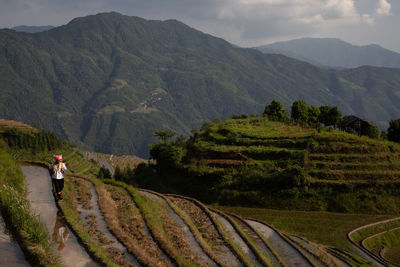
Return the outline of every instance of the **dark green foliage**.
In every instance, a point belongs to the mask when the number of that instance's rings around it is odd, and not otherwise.
[[[155,133],[153,134],[159,138],[159,142],[161,142],[165,144],[169,141],[169,139],[173,137],[176,133],[169,129],[166,129],[162,130],[155,131]]]
[[[388,140],[400,143],[400,119],[395,119],[397,120],[391,120],[389,124],[389,127],[387,133]]]
[[[61,148],[66,144],[52,132],[40,130],[28,132],[15,129],[13,129],[0,133],[0,137],[3,138],[11,149],[23,149],[28,150],[34,153],[45,151],[53,151]]]
[[[339,110],[337,106],[332,107],[328,106],[322,106],[318,109],[320,109],[319,119],[318,117],[319,122],[325,125],[326,126],[333,126],[335,127],[341,122],[342,118],[342,114],[340,110]]]
[[[286,110],[284,108],[282,103],[276,100],[273,100],[270,104],[266,106],[263,115],[266,116],[269,120],[274,121],[287,121],[288,119]]]
[[[386,123],[392,116],[400,117],[400,99],[397,93],[400,83],[400,69],[362,67],[351,70],[340,70],[324,69],[279,55],[265,55],[257,50],[238,48],[221,39],[202,33],[175,20],[157,21],[125,16],[115,13],[105,13],[72,20],[66,25],[44,32],[33,34],[18,33],[10,30],[0,30],[0,82],[1,86],[0,117],[26,122],[57,133],[57,135],[89,150],[120,154],[135,154],[147,158],[149,149],[148,144],[157,142],[153,132],[158,129],[171,128],[179,134],[189,135],[191,129],[200,127],[203,121],[211,121],[215,118],[227,118],[235,114],[260,114],[267,103],[276,98],[288,107],[295,99],[306,99],[309,104],[338,105],[345,114],[357,114],[369,120],[379,122],[378,127],[387,127]]]
[[[329,121],[329,112],[331,108],[332,107],[324,105],[319,107],[320,113],[318,119],[318,120],[321,124],[328,125]]]
[[[185,150],[182,147],[171,144],[156,144],[151,146],[151,149],[150,154],[151,158],[157,161],[157,162],[160,166],[164,166],[179,167],[185,154]]]
[[[98,177],[100,179],[110,179],[112,178],[111,173],[107,168],[103,167],[102,166],[99,170]]]
[[[309,119],[309,108],[307,104],[302,100],[297,100],[292,104],[291,113],[291,117],[294,122],[304,125],[307,124],[307,123]]]
[[[366,133],[366,137],[367,136],[371,138],[378,139],[380,137],[380,133],[379,128],[375,125],[371,125],[368,129]]]
[[[319,119],[320,113],[321,113],[319,108],[315,106],[309,106],[308,111],[308,121],[309,125],[315,125],[319,123]]]

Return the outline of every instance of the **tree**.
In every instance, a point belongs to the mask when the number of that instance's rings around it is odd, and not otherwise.
[[[320,109],[320,114],[318,118],[319,122],[324,124],[326,126],[333,126],[335,127],[341,122],[342,118],[342,114],[340,110],[339,110],[337,106],[333,107],[327,106],[322,106],[318,109]]]
[[[172,138],[175,134],[175,132],[169,129],[166,129],[162,130],[155,131],[155,133],[153,134],[159,138],[159,142],[166,144],[170,138]]]
[[[393,120],[390,121],[388,131],[387,129],[387,134],[388,140],[400,143],[400,117],[399,119]]]
[[[292,105],[291,113],[291,117],[296,123],[305,124],[308,122],[308,105],[302,100],[296,100]]]
[[[337,106],[333,107],[332,107],[329,112],[328,115],[329,120],[328,121],[328,126],[332,126],[336,127],[342,120],[342,114],[340,110],[339,110]]]
[[[370,125],[367,131],[366,135],[371,138],[378,139],[380,137],[380,133],[379,129],[376,125],[372,124],[374,125]]]
[[[319,120],[320,110],[318,107],[314,106],[309,106],[308,111],[308,122],[310,125],[314,125],[318,124]]]
[[[329,118],[329,112],[331,108],[330,106],[324,105],[326,106],[321,106],[319,107],[320,113],[318,117],[318,121],[323,124],[326,125],[327,125]]]
[[[287,121],[288,119],[286,110],[284,108],[282,103],[276,100],[273,100],[270,104],[265,107],[265,110],[263,114],[265,116],[270,120],[273,121]]]

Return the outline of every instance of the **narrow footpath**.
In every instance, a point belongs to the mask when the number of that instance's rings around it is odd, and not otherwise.
[[[32,166],[20,166],[27,182],[27,192],[28,190],[27,200],[29,201],[33,211],[38,215],[40,220],[44,223],[49,233],[52,237],[54,250],[58,251],[64,265],[72,267],[84,267],[99,266],[90,257],[85,250],[79,243],[76,237],[70,230],[61,214],[58,210],[52,192],[51,178],[46,168]]]

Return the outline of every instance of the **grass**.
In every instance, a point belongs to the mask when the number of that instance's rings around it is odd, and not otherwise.
[[[295,234],[303,237],[313,242],[327,246],[336,247],[342,249],[351,249],[350,244],[346,237],[348,232],[362,225],[395,217],[394,215],[378,215],[356,214],[346,214],[315,211],[291,211],[275,210],[259,208],[232,207],[226,206],[212,206],[215,208],[224,211],[233,213],[245,218],[251,218],[259,220],[271,225],[280,231],[290,234]]]
[[[397,220],[389,222],[375,225],[375,226],[368,227],[355,232],[351,235],[352,239],[357,243],[361,242],[363,240],[368,237],[379,233],[384,232],[397,227],[400,227],[400,220]]]
[[[101,244],[95,241],[90,234],[86,231],[85,226],[81,219],[79,214],[76,208],[75,198],[75,194],[73,191],[73,187],[69,179],[65,180],[64,196],[64,200],[57,202],[62,211],[68,223],[76,234],[81,244],[83,244],[90,253],[93,258],[100,263],[105,266],[120,266],[108,255],[106,250],[102,248]]]
[[[400,245],[400,229],[393,229],[384,233],[368,239],[363,242],[364,246],[369,250],[373,252],[374,254],[379,255],[379,253],[380,249],[384,246],[390,249],[397,246],[398,245]]]
[[[26,192],[25,186],[26,186],[24,177],[18,165],[5,150],[0,149],[0,206],[1,212],[7,227],[16,239],[31,265],[42,266],[62,266],[60,258],[54,254],[51,248],[51,241],[45,227],[32,212],[29,205],[24,196]]]

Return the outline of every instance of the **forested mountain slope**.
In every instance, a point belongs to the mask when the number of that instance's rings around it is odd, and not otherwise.
[[[187,135],[192,128],[199,127],[204,121],[229,117],[233,114],[249,113],[261,113],[266,105],[273,99],[278,99],[288,106],[294,99],[306,99],[309,104],[318,105],[324,104],[337,105],[345,113],[354,113],[373,121],[382,127],[386,127],[388,120],[400,116],[400,69],[366,67],[342,71],[327,70],[280,55],[266,55],[253,49],[238,48],[221,39],[202,33],[175,20],[154,21],[112,13],[105,13],[72,20],[66,25],[35,34],[20,33],[10,30],[0,30],[0,117],[22,121],[46,129],[55,131],[59,135],[84,148],[109,153],[128,153],[146,156],[148,152],[148,144],[154,141],[153,130],[167,127]]]

